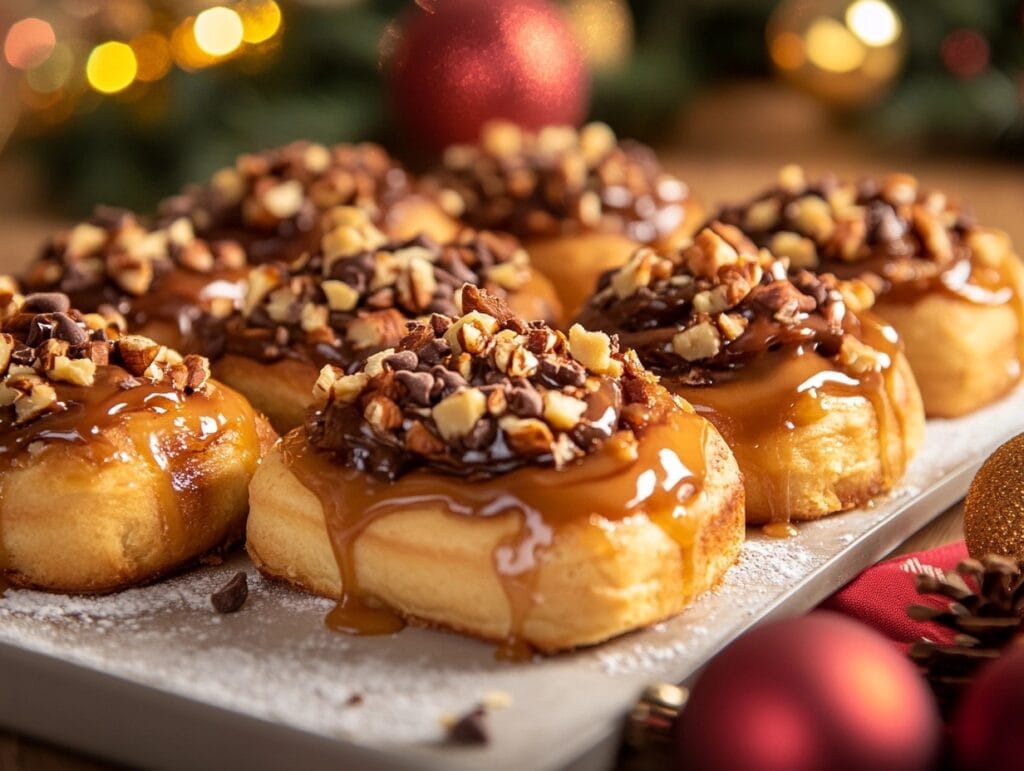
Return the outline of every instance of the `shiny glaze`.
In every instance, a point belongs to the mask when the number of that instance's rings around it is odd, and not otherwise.
[[[875,412],[879,436],[879,454],[884,484],[887,488],[902,474],[906,461],[903,450],[907,417],[896,392],[894,363],[900,349],[894,330],[867,314],[861,314],[857,337],[889,357],[889,364],[880,371],[858,375],[844,370],[835,358],[822,356],[811,348],[796,345],[762,353],[739,368],[715,374],[716,380],[710,385],[688,385],[671,376],[664,377],[663,382],[669,389],[691,402],[696,410],[717,427],[734,451],[745,478],[757,478],[763,488],[771,490],[768,533],[776,538],[796,533],[789,525],[790,503],[785,481],[778,482],[779,472],[764,465],[772,435],[779,430],[791,430],[820,421],[827,413],[822,397],[863,397],[869,401]],[[890,453],[894,448],[899,451],[895,457]]]
[[[421,468],[390,482],[344,467],[309,446],[301,429],[286,436],[281,444],[286,465],[321,501],[342,580],[343,597],[328,619],[328,625],[351,633],[376,634],[398,631],[403,623],[398,615],[360,594],[353,548],[361,532],[377,518],[414,509],[435,509],[452,516],[472,518],[514,515],[521,519],[516,534],[498,545],[492,556],[494,571],[508,599],[511,615],[510,634],[498,650],[498,658],[523,659],[532,653],[523,640],[523,627],[534,602],[533,593],[545,549],[557,542],[561,532],[571,524],[587,523],[586,536],[607,549],[609,536],[602,524],[639,515],[646,516],[684,549],[693,543],[695,525],[685,506],[702,493],[709,425],[695,414],[673,411],[664,423],[649,427],[637,444],[620,432],[590,455],[563,469],[531,466],[476,481]]]
[[[21,427],[0,423],[0,518],[3,511],[4,475],[33,463],[38,453],[65,452],[99,469],[108,464],[143,464],[165,483],[152,490],[165,516],[164,526],[168,550],[182,560],[188,557],[186,529],[204,520],[208,490],[202,477],[204,453],[226,437],[229,432],[236,434],[244,447],[259,447],[253,414],[240,395],[217,384],[208,384],[203,392],[186,395],[168,385],[136,380],[119,366],[98,366],[94,384],[88,387],[53,382],[59,401],[68,406],[66,410],[41,417]],[[0,526],[0,575],[6,563]]]

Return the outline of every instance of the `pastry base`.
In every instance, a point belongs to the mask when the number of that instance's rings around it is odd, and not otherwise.
[[[880,298],[872,310],[894,327],[903,341],[906,354],[916,377],[928,416],[950,418],[968,414],[1005,395],[1020,381],[1024,334],[1018,312],[1012,305],[987,306],[971,303],[941,292],[931,292],[912,304]]]
[[[202,450],[192,453],[188,476],[201,504],[179,513],[169,473],[140,456],[124,430],[107,430],[102,437],[125,457],[96,463],[83,445],[53,443],[3,472],[0,500],[0,539],[7,581],[14,585],[66,593],[104,593],[148,582],[197,560],[201,556],[240,539],[248,507],[247,487],[262,451],[273,443],[275,436],[263,419],[255,415],[244,429],[228,428]],[[237,395],[221,409],[248,409]],[[154,413],[148,420],[154,430],[159,430],[162,418]]]
[[[707,471],[704,491],[687,505],[687,517],[692,517],[696,527],[692,546],[682,548],[644,515],[596,525],[584,517],[559,530],[556,543],[546,549],[537,569],[533,601],[521,627],[521,641],[546,652],[592,644],[672,616],[717,582],[737,557],[743,540],[743,495],[737,466],[721,437],[713,430],[707,432]],[[512,620],[511,605],[494,567],[493,554],[499,544],[519,532],[520,518],[517,513],[477,519],[454,515],[422,502],[374,520],[359,534],[353,548],[360,591],[376,598],[406,618],[499,642],[509,637]],[[247,548],[255,564],[264,573],[320,595],[337,599],[342,595],[341,579],[319,498],[304,486],[287,466],[279,443],[265,458],[251,484]]]
[[[741,440],[739,430],[729,424],[729,418],[697,408],[723,432],[732,447],[744,477],[746,492],[746,516],[748,524],[761,524],[776,521],[805,521],[861,506],[876,495],[892,487],[904,473],[906,463],[923,443],[925,424],[920,395],[905,356],[897,355],[892,376],[893,403],[881,405],[891,429],[880,433],[876,407],[866,396],[822,394],[792,427],[785,426],[782,411],[792,389],[781,397],[772,393],[770,384],[759,394],[747,384],[742,400],[756,410],[778,417],[766,431]],[[702,387],[677,387],[667,378],[662,382],[670,389],[697,405],[702,404]],[[788,372],[771,372],[774,381],[786,384],[792,379]],[[803,382],[804,376],[800,373],[793,382]]]
[[[270,363],[264,363],[242,356],[228,354],[212,363],[212,372],[214,377],[245,396],[256,410],[263,414],[278,433],[283,434],[305,422],[308,408],[312,401],[312,390],[320,370],[312,363],[297,359],[286,358]]]

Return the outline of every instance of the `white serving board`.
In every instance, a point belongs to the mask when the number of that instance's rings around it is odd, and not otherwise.
[[[866,508],[803,525],[795,538],[774,541],[751,529],[741,559],[718,588],[673,620],[584,651],[516,664],[495,662],[492,646],[452,634],[412,628],[386,638],[351,638],[326,630],[322,619],[332,604],[262,579],[240,553],[220,567],[201,569],[157,585],[102,598],[65,597],[12,589],[0,601],[0,724],[119,761],[148,768],[229,769],[509,769],[610,768],[624,716],[646,683],[685,680],[734,637],[764,618],[807,611],[961,497],[979,465],[998,445],[1024,429],[1024,388],[966,419],[929,421],[926,442],[898,490]],[[444,745],[441,717],[467,711],[489,691],[511,694],[512,706],[491,715],[492,741],[482,748]],[[226,617],[212,612],[208,595],[239,568],[250,573],[250,598],[243,611]],[[360,704],[347,703],[354,692],[364,697]]]

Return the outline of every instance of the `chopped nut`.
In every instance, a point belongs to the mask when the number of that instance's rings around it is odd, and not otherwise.
[[[426,308],[430,303],[437,288],[437,284],[432,263],[418,255],[412,255],[408,260],[406,270],[399,275],[396,285],[400,301],[408,308],[412,310],[418,310]]]
[[[780,204],[776,198],[767,198],[753,203],[748,209],[744,218],[744,228],[750,231],[769,231],[779,222]]]
[[[262,265],[254,268],[249,272],[246,283],[246,292],[243,307],[245,314],[249,315],[263,300],[271,291],[280,285],[282,279],[279,269],[272,265]]]
[[[322,282],[321,287],[326,297],[329,308],[333,311],[346,312],[353,310],[359,301],[360,293],[345,282],[337,280],[326,280]]]
[[[364,417],[371,427],[380,432],[388,432],[402,424],[402,412],[395,402],[383,395],[376,394],[369,400],[364,409]]]
[[[778,179],[778,183],[780,188],[789,193],[798,194],[802,192],[806,189],[807,185],[805,174],[803,168],[796,164],[789,164],[782,167],[779,172]]]
[[[363,371],[371,378],[380,375],[384,370],[384,361],[395,354],[394,348],[387,348],[368,357],[363,367]]]
[[[789,259],[791,268],[795,270],[802,269],[812,270],[818,266],[819,262],[816,245],[814,241],[799,234],[787,231],[781,231],[773,235],[769,248],[775,256]]]
[[[724,285],[718,285],[711,289],[697,293],[693,298],[693,308],[698,313],[704,313],[710,315],[715,315],[721,313],[730,307],[727,297],[728,291],[728,286]]]
[[[736,264],[739,259],[738,251],[720,235],[709,228],[705,228],[698,233],[692,245],[684,251],[688,267],[695,275],[713,279],[717,276],[718,270],[724,266]]]
[[[953,249],[949,233],[935,215],[922,206],[913,206],[913,217],[915,225],[921,234],[924,245],[927,250],[939,264],[947,263],[953,259]]]
[[[467,435],[472,429],[476,423],[486,412],[486,398],[480,390],[475,388],[464,388],[445,398],[433,408],[432,414],[438,429],[445,441],[451,441]]]
[[[795,201],[787,211],[793,219],[798,230],[818,242],[822,242],[831,237],[835,229],[835,224],[830,205],[823,199],[815,195],[807,195]]]
[[[192,223],[188,218],[180,217],[172,222],[167,228],[166,232],[166,236],[170,243],[176,246],[183,248],[192,243],[195,239],[195,235]]]
[[[543,393],[544,410],[543,414],[546,421],[557,430],[568,431],[578,425],[583,414],[587,408],[586,402],[559,391],[549,390]]]
[[[859,279],[853,279],[848,281],[840,282],[839,289],[844,303],[851,311],[858,313],[870,309],[875,303],[875,294],[868,284]]]
[[[505,434],[509,446],[516,452],[528,457],[538,456],[550,452],[554,441],[554,437],[548,425],[543,421],[536,418],[519,418],[512,415],[506,415],[499,420],[499,426]]]
[[[15,345],[15,340],[10,334],[4,333],[0,333],[0,376],[6,373],[10,364],[12,355]]]
[[[88,386],[93,385],[96,365],[91,359],[71,359],[64,355],[60,355],[54,358],[52,367],[48,368],[48,376],[53,380],[66,382],[81,386]]]
[[[385,310],[361,314],[349,323],[346,332],[346,337],[356,351],[379,347],[398,341],[404,335],[405,318],[394,308]]]
[[[464,344],[473,346],[471,353],[484,350],[484,348],[498,330],[499,322],[492,316],[476,311],[471,311],[458,319],[449,327],[444,336],[445,340],[456,354],[464,350]],[[465,326],[470,328],[464,331]]]
[[[28,392],[15,400],[15,424],[21,424],[26,423],[43,413],[49,411],[57,405],[57,395],[53,387],[45,382],[40,381],[33,384]]]
[[[569,350],[572,356],[591,372],[609,375],[616,377],[621,376],[623,369],[622,363],[612,357],[612,350],[611,339],[603,332],[592,332],[585,330],[580,324],[574,324],[569,331]]]
[[[658,258],[655,252],[647,247],[641,247],[630,257],[629,261],[612,276],[610,285],[616,296],[623,299],[632,295],[640,288],[648,286],[652,279],[654,264]]]
[[[748,326],[748,320],[743,316],[739,314],[728,314],[724,313],[719,315],[716,321],[720,330],[727,339],[734,340],[741,336]]]
[[[716,327],[709,322],[703,322],[678,333],[671,339],[674,352],[686,361],[694,361],[715,357],[721,349],[721,337]]]
[[[910,205],[917,199],[918,183],[916,178],[911,175],[902,173],[888,175],[883,181],[881,192],[883,199],[894,205]]]
[[[523,138],[521,129],[514,123],[503,121],[493,121],[486,124],[482,129],[480,143],[483,150],[487,153],[499,157],[516,155],[521,151]]]
[[[262,204],[270,214],[280,220],[288,219],[296,215],[302,207],[304,196],[302,184],[296,180],[288,180],[270,188],[263,193]]]
[[[106,242],[107,238],[107,231],[100,227],[87,223],[81,223],[72,228],[68,235],[67,244],[65,250],[67,257],[72,260],[77,260],[99,251]]]
[[[445,448],[444,443],[438,438],[420,421],[416,421],[405,434],[405,445],[410,451],[427,456],[441,454]]]
[[[595,165],[615,147],[617,141],[615,133],[607,124],[599,122],[591,122],[581,128],[579,134],[579,149],[588,164]]]
[[[508,359],[506,367],[504,368],[507,375],[514,378],[528,378],[533,376],[537,371],[539,366],[539,362],[536,356],[525,347],[520,345],[513,349]]]
[[[329,309],[325,306],[312,303],[308,303],[303,307],[300,324],[302,329],[307,332],[310,332],[328,327],[328,323]]]
[[[506,396],[504,390],[500,388],[496,388],[488,393],[486,403],[488,415],[499,416],[505,413],[508,405]]]
[[[139,335],[128,335],[121,338],[118,342],[118,350],[125,368],[129,373],[135,376],[142,376],[157,359],[161,352],[162,346],[150,339]]]

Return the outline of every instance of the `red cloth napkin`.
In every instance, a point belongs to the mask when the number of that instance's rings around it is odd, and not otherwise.
[[[850,583],[823,603],[821,607],[845,614],[870,626],[905,647],[922,637],[943,643],[952,642],[953,632],[935,624],[914,621],[906,613],[907,606],[913,604],[932,605],[945,608],[949,600],[931,595],[920,595],[916,592],[914,578],[916,574],[951,571],[968,555],[965,543],[961,541],[930,550],[900,556],[868,568]]]

